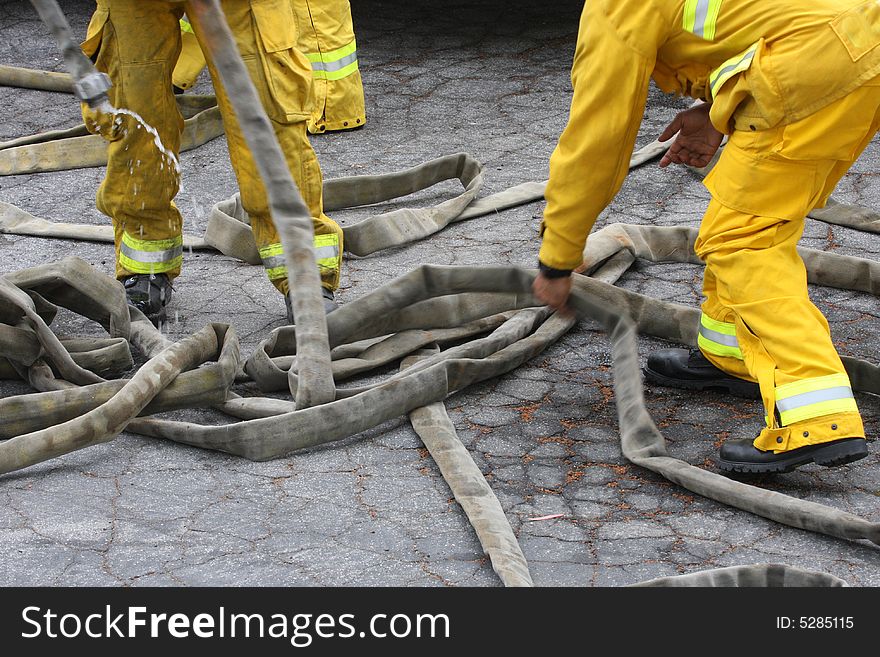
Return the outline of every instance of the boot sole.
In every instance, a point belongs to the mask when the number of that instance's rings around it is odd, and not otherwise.
[[[647,379],[661,386],[692,390],[721,392],[748,399],[761,399],[760,389],[757,384],[742,380],[719,379],[693,380],[670,378],[651,369],[647,367],[642,368]]]
[[[800,466],[813,462],[820,466],[831,467],[842,465],[862,459],[868,455],[867,443],[863,438],[841,440],[806,452],[801,451],[809,448],[801,448],[792,452],[788,458],[780,458],[775,461],[768,463],[743,462],[729,461],[719,458],[718,463],[719,469],[725,472],[753,474],[770,473],[785,473],[790,472]]]

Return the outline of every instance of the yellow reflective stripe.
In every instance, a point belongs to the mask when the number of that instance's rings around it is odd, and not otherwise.
[[[340,265],[341,254],[339,248],[339,239],[338,235],[334,233],[318,235],[314,236],[314,246],[316,254],[316,261],[319,266],[332,269],[338,269]]]
[[[337,234],[333,233],[314,236],[314,244],[316,262],[319,267],[339,269],[341,257],[339,246],[339,238]],[[264,267],[270,280],[274,280],[287,277],[287,270],[284,259],[283,248],[279,242],[265,246],[259,249],[259,254],[263,262]]]
[[[267,275],[270,280],[275,280],[287,277],[287,270],[286,266],[279,266],[281,267],[270,268],[266,270]]]
[[[338,249],[339,241],[339,236],[335,233],[329,233],[325,234],[314,235],[314,246],[318,248],[326,246],[336,246]]]
[[[137,251],[153,252],[170,250],[176,247],[182,247],[183,241],[182,236],[159,240],[144,240],[133,237],[128,232],[123,232],[122,243]]]
[[[723,322],[714,319],[703,313],[701,316],[701,326],[715,332],[730,336],[735,336],[736,334],[735,323]]]
[[[685,0],[682,28],[705,40],[714,41],[717,25],[717,20],[723,0]]]
[[[734,323],[722,322],[714,319],[703,313],[701,317],[698,338],[698,345],[707,352],[719,356],[743,359],[742,353],[738,345]]]
[[[136,238],[123,231],[118,257],[121,266],[134,273],[162,273],[178,268],[182,262],[182,236],[159,240],[144,240]]]
[[[696,20],[696,14],[697,0],[686,0],[684,6],[682,28],[686,31],[693,33]]]
[[[848,412],[859,412],[851,388],[849,378],[846,374],[841,373],[797,381],[775,387],[776,405],[783,426],[824,415]]]
[[[180,22],[181,31],[185,33],[194,33],[191,24],[185,19],[181,18],[179,22]]]
[[[757,48],[757,44],[753,44],[750,48],[743,53],[727,60],[719,67],[712,72],[710,76],[710,91],[712,98],[723,85],[723,84],[734,75],[748,69],[752,61]]]
[[[283,251],[283,247],[281,243],[273,243],[259,249],[259,254],[263,262],[263,265],[270,280],[275,280],[287,277],[287,269],[285,263]]]
[[[310,53],[305,53],[310,62],[333,62],[341,59],[356,52],[356,42],[354,39],[352,42],[338,49],[326,52]]]
[[[263,247],[259,249],[259,253],[260,257],[264,259],[269,257],[282,256],[283,254],[283,249],[282,244],[278,243],[274,243]]]
[[[180,267],[182,263],[182,255],[167,261],[155,263],[151,262],[145,263],[134,260],[124,253],[120,252],[119,257],[119,264],[128,271],[139,274],[164,273]]]
[[[735,359],[743,360],[743,356],[741,350],[737,347],[728,346],[711,341],[700,334],[697,341],[701,349],[708,353],[719,356],[737,358]]]
[[[306,53],[306,57],[312,63],[313,75],[315,79],[336,80],[346,77],[358,70],[358,65],[355,39],[348,44],[340,48],[331,51],[312,53]]]
[[[850,387],[850,381],[848,375],[841,373],[819,377],[815,377],[777,386],[775,394],[777,400],[783,400],[794,396],[826,389],[838,387]]]
[[[811,419],[825,415],[829,415],[850,412],[858,413],[858,408],[855,399],[850,397],[844,399],[832,400],[816,403],[789,411],[779,413],[782,426],[787,426],[797,422]]]
[[[333,81],[344,78],[352,74],[358,70],[358,64],[356,60],[354,62],[336,71],[313,70],[313,78],[317,79]]]

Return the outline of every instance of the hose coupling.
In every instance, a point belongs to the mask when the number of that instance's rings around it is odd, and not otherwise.
[[[107,91],[111,88],[112,84],[108,75],[97,71],[93,71],[79,79],[74,80],[73,87],[75,96],[81,101],[86,103],[91,107],[95,107],[108,100]]]

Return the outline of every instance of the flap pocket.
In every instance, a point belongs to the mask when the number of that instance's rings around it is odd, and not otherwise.
[[[252,10],[265,51],[271,53],[293,49],[296,44],[296,25],[291,6],[290,0],[263,0],[252,3]]]
[[[853,61],[857,61],[880,44],[880,5],[874,0],[869,0],[840,15],[830,23],[831,27],[840,39]]]
[[[706,178],[704,184],[716,200],[726,207],[748,214],[787,220],[802,220],[810,209],[810,202],[813,196],[817,172],[813,163],[790,160],[773,155],[758,158],[728,142],[719,161]]]

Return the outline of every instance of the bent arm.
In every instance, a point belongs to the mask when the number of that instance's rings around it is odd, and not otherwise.
[[[652,45],[650,35],[658,30],[644,29],[645,41],[638,50],[627,44],[603,12],[602,2],[587,2],[582,15],[572,73],[574,93],[568,122],[550,159],[550,175],[545,194],[547,203],[542,224],[543,239],[539,257],[541,263],[554,269],[572,270],[582,263],[582,253],[589,233],[598,216],[618,192],[626,176],[645,106],[650,78],[656,57],[656,44]]]

